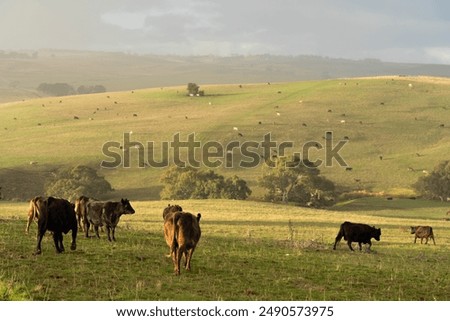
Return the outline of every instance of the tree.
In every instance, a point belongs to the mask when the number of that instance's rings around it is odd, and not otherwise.
[[[211,170],[205,171],[190,167],[180,168],[182,167],[172,166],[161,175],[161,182],[165,185],[160,195],[162,199],[218,199],[223,198],[244,200],[251,194],[251,190],[247,186],[246,182],[237,176],[225,179],[224,176],[218,174]]]
[[[333,205],[335,197],[335,188],[334,183],[325,178],[320,175],[320,171],[308,161],[303,161],[297,158],[292,160],[283,157],[277,159],[275,167],[266,166],[262,177],[259,182],[260,186],[266,189],[265,200],[273,202],[293,202],[297,204],[305,206],[317,207]]]
[[[188,95],[195,95],[199,94],[199,89],[200,87],[195,83],[188,83],[187,87]]]
[[[430,199],[438,199],[444,201],[450,199],[450,160],[445,160],[436,165],[433,171],[429,174],[425,176],[419,178],[417,182],[413,185],[414,189],[424,197]]]
[[[61,197],[69,200],[73,200],[82,195],[86,195],[90,197],[99,198],[106,193],[112,190],[110,183],[106,181],[104,177],[98,176],[96,170],[87,166],[80,165],[75,167],[61,170],[56,174],[55,178],[46,183],[46,194],[50,196]]]
[[[37,90],[49,95],[60,96],[72,95],[76,93],[75,92],[74,88],[66,83],[56,83],[52,84],[46,83],[42,83],[38,86]]]

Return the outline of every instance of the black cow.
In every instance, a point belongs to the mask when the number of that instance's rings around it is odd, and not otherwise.
[[[90,224],[94,225],[94,229],[97,237],[100,238],[98,230],[99,227],[105,225],[107,230],[108,240],[111,241],[116,241],[115,236],[115,229],[120,219],[121,215],[126,214],[134,214],[135,212],[128,199],[121,199],[121,202],[114,202],[110,201],[104,202],[89,202],[87,205],[87,218],[85,222],[85,231],[86,237],[89,237],[88,233],[89,231]],[[112,231],[112,237],[110,236]]]
[[[63,233],[67,234],[71,229],[72,233],[71,251],[76,249],[76,238],[78,229],[76,215],[74,209],[74,205],[67,200],[50,197],[47,198],[37,198],[35,204],[38,217],[38,223],[37,244],[35,254],[41,254],[41,242],[44,235],[47,230],[52,231],[56,252],[61,253],[65,250],[63,244]]]
[[[380,227],[377,229],[366,224],[346,222],[340,225],[340,229],[336,237],[335,242],[333,248],[335,250],[337,245],[343,237],[346,241],[351,251],[354,251],[351,244],[353,242],[358,242],[360,251],[362,250],[362,243],[369,244],[369,252],[372,244],[370,239],[375,237],[375,240],[380,241],[381,231]]]
[[[167,245],[169,246],[174,266],[175,275],[180,275],[180,270],[181,256],[185,257],[185,269],[190,271],[191,265],[190,265],[193,253],[198,243],[201,236],[201,231],[199,223],[201,216],[199,212],[196,217],[191,213],[175,211],[177,212],[172,212],[167,215],[164,222],[164,235]]]
[[[434,237],[433,230],[431,226],[411,226],[411,234],[415,234],[414,244],[415,243],[416,243],[417,238],[420,238],[421,240],[421,245],[424,237],[426,240],[426,244],[428,243],[428,239],[431,238],[433,241],[434,245],[436,245]]]

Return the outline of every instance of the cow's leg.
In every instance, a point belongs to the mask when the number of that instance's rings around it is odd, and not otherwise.
[[[181,274],[180,273],[180,269],[181,259],[185,250],[185,246],[179,246],[176,252],[175,273],[177,275]]]
[[[111,228],[108,226],[106,226],[108,240],[111,242],[112,241],[111,237],[110,233],[111,235]]]
[[[347,241],[348,246],[352,252],[353,251],[355,250],[353,249],[351,243],[353,242],[350,240]]]
[[[186,254],[186,262],[185,266],[186,270],[190,271],[191,269],[191,261],[195,247],[194,247],[190,249],[189,249]]]
[[[434,245],[436,245],[435,240],[433,235],[430,236],[430,237],[433,241]]]
[[[116,241],[115,236],[115,228],[113,225],[112,230],[112,240],[115,241]]]
[[[73,228],[75,229],[72,229],[72,236],[71,251],[76,250],[76,241],[77,233],[77,229]]]
[[[426,238],[426,243],[424,244],[428,244],[428,239],[430,238],[426,237],[425,240]]]
[[[44,235],[45,232],[38,231],[37,238],[37,244],[36,249],[34,254],[37,255],[41,254],[41,245],[42,239]]]
[[[84,229],[86,238],[90,237],[89,236],[90,222],[86,220],[84,222]]]
[[[98,225],[94,225],[95,235],[96,233],[97,238],[100,238],[99,231],[99,226]]]
[[[362,252],[362,243],[360,242],[358,242],[360,252],[361,250]]]
[[[370,239],[368,242],[369,246],[368,247],[368,252],[372,251],[371,250],[371,246],[372,244]]]
[[[421,244],[423,244],[423,236],[421,239]]]
[[[58,253],[60,253],[64,251],[64,250],[63,246],[62,248],[59,246],[62,246],[62,232],[53,232],[53,238],[57,254]]]
[[[416,237],[415,235],[414,244],[416,244],[417,236]]]

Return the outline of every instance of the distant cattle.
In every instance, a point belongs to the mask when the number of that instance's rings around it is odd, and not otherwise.
[[[72,233],[71,251],[76,249],[76,240],[78,228],[77,221],[74,209],[74,204],[64,199],[59,199],[51,197],[47,198],[37,198],[35,204],[38,217],[38,223],[37,244],[35,254],[41,254],[41,242],[44,235],[47,230],[53,232],[53,238],[56,250],[57,253],[61,253],[65,250],[63,244],[63,233],[67,234],[71,229]]]
[[[100,238],[98,228],[104,225],[106,226],[107,233],[109,241],[116,241],[115,236],[115,228],[119,222],[120,218],[123,214],[134,214],[135,212],[128,199],[121,199],[121,202],[114,202],[110,201],[106,202],[100,202],[96,201],[92,202],[88,202],[87,207],[87,211],[85,223],[84,227],[86,237],[89,237],[89,228],[92,223],[97,237]]]
[[[416,243],[417,238],[420,238],[421,240],[421,245],[423,242],[424,237],[426,240],[426,244],[428,243],[428,239],[431,238],[433,241],[434,245],[436,245],[435,241],[432,227],[428,226],[414,226],[416,227],[411,226],[411,234],[415,234],[414,243]]]
[[[191,270],[191,262],[192,256],[201,236],[201,231],[199,223],[201,216],[200,212],[195,217],[192,213],[176,211],[167,214],[164,221],[164,235],[167,245],[169,246],[172,259],[176,276],[180,274],[180,266],[181,258],[184,254],[185,260],[185,266],[186,270]]]
[[[359,245],[360,252],[362,249],[362,243],[369,244],[369,252],[372,244],[370,239],[373,238],[378,241],[380,241],[381,229],[379,228],[372,227],[366,224],[346,222],[340,225],[340,229],[336,237],[335,242],[333,248],[335,250],[337,245],[343,237],[347,242],[348,246],[352,252],[353,250],[351,243],[356,241]]]
[[[36,205],[36,202],[39,200],[43,200],[44,198],[45,197],[37,196],[30,200],[29,205],[29,207],[27,215],[27,223],[25,231],[28,235],[30,226],[31,225],[33,221],[38,221],[38,213]]]

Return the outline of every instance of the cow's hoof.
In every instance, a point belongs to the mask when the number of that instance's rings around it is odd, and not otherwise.
[[[34,255],[40,255],[41,254],[41,250],[38,250],[34,252]]]
[[[71,249],[72,251],[76,250],[76,245],[71,245]]]

